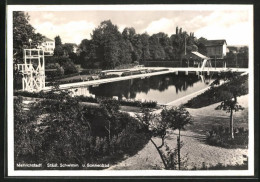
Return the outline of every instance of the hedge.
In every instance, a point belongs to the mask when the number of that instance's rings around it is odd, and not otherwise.
[[[42,92],[44,91],[39,92],[35,92],[19,91],[15,91],[14,94],[14,96],[22,96],[26,97],[43,98],[54,99],[56,98],[56,94],[48,92]],[[142,102],[137,100],[118,100],[119,104],[126,106],[143,107],[151,108],[155,108],[157,106],[157,102],[155,101],[146,101]],[[85,102],[98,103],[103,100],[112,100],[114,99],[103,97],[96,98],[80,95],[82,96],[74,96],[74,98],[78,100],[80,102]]]

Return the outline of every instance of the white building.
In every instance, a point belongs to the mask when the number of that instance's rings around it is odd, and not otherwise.
[[[43,41],[40,47],[40,48],[44,50],[45,54],[53,55],[55,47],[55,41],[46,37],[45,38],[44,36]]]
[[[212,58],[223,59],[226,55],[227,49],[227,45],[226,40],[207,40],[206,44],[205,44],[207,51],[207,56]]]

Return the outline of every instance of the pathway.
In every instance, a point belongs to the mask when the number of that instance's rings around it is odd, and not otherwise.
[[[213,124],[216,124],[216,122],[223,123],[228,125],[228,116],[226,112],[222,111],[216,111],[215,108],[219,103],[202,108],[196,109],[187,109],[193,117],[194,121],[194,125],[186,128],[189,129],[185,131],[181,131],[181,140],[183,141],[184,145],[181,150],[182,157],[187,157],[187,161],[186,165],[187,169],[191,169],[195,166],[197,168],[201,168],[203,163],[207,166],[214,166],[221,162],[224,165],[231,165],[242,164],[244,160],[243,155],[247,155],[248,151],[247,149],[228,149],[207,145],[205,142],[206,137],[205,134],[205,130],[211,129]],[[152,143],[149,141],[143,149],[139,151],[136,155],[130,157],[126,156],[124,160],[115,165],[114,165],[107,169],[120,170],[136,170],[159,169],[163,167],[160,157]],[[247,117],[248,107],[247,103],[248,95],[246,95],[238,98],[239,103],[245,107],[246,109],[242,111],[235,113],[235,117],[241,117],[243,123],[239,125],[245,125],[246,128],[248,124],[248,119],[245,117],[243,121],[243,116]],[[167,135],[166,142],[171,148],[175,148],[176,144],[177,135],[177,131],[169,130]],[[152,139],[160,144],[161,140],[155,137]],[[183,102],[179,101],[174,104],[178,105]]]
[[[244,159],[242,155],[247,155],[247,149],[227,149],[208,145],[204,143],[205,136],[189,131],[181,131],[181,140],[183,141],[184,145],[181,150],[182,157],[186,156],[187,160],[186,165],[187,169],[192,169],[195,165],[197,168],[201,168],[203,163],[207,166],[214,166],[220,163],[226,165],[230,165],[242,164]],[[158,169],[164,166],[161,161],[158,153],[155,148],[150,141],[146,146],[135,155],[126,159],[123,161],[107,169],[112,170],[137,170]],[[167,137],[166,142],[171,148],[175,148],[176,144],[177,132],[169,131],[169,137]],[[160,138],[153,138],[155,142],[160,143]]]

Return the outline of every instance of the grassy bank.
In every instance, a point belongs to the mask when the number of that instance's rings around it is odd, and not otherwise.
[[[218,86],[211,86],[211,88],[207,90],[203,93],[193,98],[187,102],[184,106],[190,108],[201,108],[207,106],[223,101],[225,98],[225,94],[223,94],[223,90],[224,90],[231,85],[232,86],[236,86],[238,90],[243,87],[247,89],[246,90],[243,94],[244,95],[248,94],[248,77],[249,76],[245,75],[240,77],[243,79],[243,83],[240,85],[236,85],[236,80],[233,80],[229,82],[223,83],[222,85]]]

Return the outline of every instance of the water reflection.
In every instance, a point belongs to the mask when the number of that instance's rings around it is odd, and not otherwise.
[[[74,95],[82,95],[98,97],[106,97],[111,98],[114,96],[118,97],[118,99],[123,99],[150,100],[155,100],[159,103],[166,103],[170,102],[187,95],[202,89],[208,86],[212,79],[212,75],[202,75],[188,74],[190,75],[181,74],[177,75],[173,74],[167,74],[150,77],[143,79],[135,79],[109,83],[99,85],[98,87],[92,87],[94,86],[78,88]],[[72,89],[74,92],[76,89]]]

